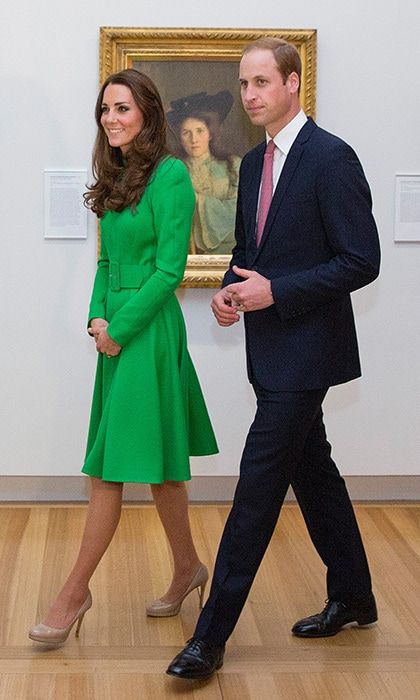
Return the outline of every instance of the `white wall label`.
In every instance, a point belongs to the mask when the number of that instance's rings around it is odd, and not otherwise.
[[[396,175],[395,208],[394,241],[420,241],[420,175]]]
[[[87,170],[44,170],[44,238],[48,239],[55,238],[87,239],[87,210],[83,203],[83,194],[86,190]]]

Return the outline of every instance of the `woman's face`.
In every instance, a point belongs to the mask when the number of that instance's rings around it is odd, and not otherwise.
[[[126,153],[135,137],[141,132],[144,122],[143,114],[137,105],[134,99],[131,91],[127,86],[120,84],[110,84],[105,89],[103,96],[102,107],[101,124],[106,134],[111,147],[119,147],[123,153]]]
[[[180,133],[181,142],[187,154],[193,158],[197,158],[209,153],[209,144],[211,137],[209,129],[205,122],[196,118],[191,117],[184,120],[181,126]]]

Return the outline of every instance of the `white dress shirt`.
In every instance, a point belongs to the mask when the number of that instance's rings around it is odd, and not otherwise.
[[[272,138],[276,147],[273,154],[273,195],[282,171],[287,156],[298,134],[307,120],[307,116],[301,109],[298,114],[282,129]],[[261,192],[261,182],[260,185],[255,227],[257,225],[259,204]],[[266,139],[267,143],[272,137],[266,132]]]
[[[287,156],[298,134],[307,120],[307,115],[301,110],[287,125],[276,134],[273,138],[276,148],[274,151],[273,164],[273,194],[277,184]],[[266,133],[266,138],[267,142],[272,138]]]

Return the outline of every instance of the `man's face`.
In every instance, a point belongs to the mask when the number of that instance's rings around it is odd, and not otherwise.
[[[300,108],[298,95],[299,77],[295,72],[291,73],[285,82],[278,68],[273,53],[268,49],[253,49],[241,57],[239,79],[243,106],[253,124],[265,127],[270,136],[275,136],[298,113]]]

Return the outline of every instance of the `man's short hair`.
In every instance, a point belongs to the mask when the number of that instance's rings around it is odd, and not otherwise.
[[[278,68],[285,82],[291,73],[294,72],[299,76],[299,83],[301,79],[302,65],[299,53],[295,46],[291,43],[283,39],[275,37],[262,37],[244,47],[242,54],[244,55],[255,49],[263,49],[270,50],[273,54]]]

